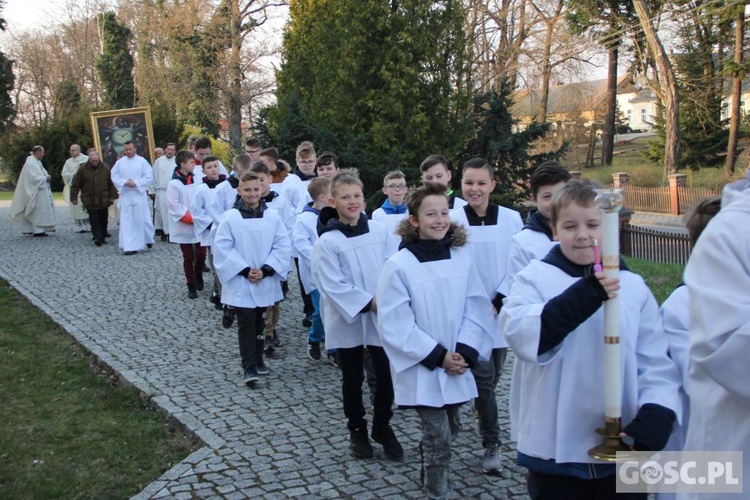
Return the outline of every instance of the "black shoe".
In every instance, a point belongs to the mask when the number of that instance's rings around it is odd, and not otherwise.
[[[254,366],[250,366],[244,369],[244,373],[243,382],[249,387],[253,387],[254,383],[258,381],[258,372]]]
[[[77,231],[77,233],[82,234],[89,232],[85,229],[80,229],[82,230]]]
[[[45,232],[40,232],[42,233],[35,233],[34,232],[33,237],[46,237],[49,235]]]
[[[312,315],[308,314],[307,314],[302,321],[303,326],[308,328],[312,326]]]
[[[308,341],[308,356],[311,360],[316,361],[320,361],[322,356],[321,355],[320,342]]]
[[[234,321],[235,312],[234,309],[228,306],[224,305],[224,308],[222,320],[222,326],[225,328],[230,328]]]
[[[350,431],[350,447],[353,455],[357,458],[372,458],[374,455],[373,449],[368,437],[366,427],[355,429]]]
[[[98,247],[102,246],[103,242],[104,241],[99,240],[95,240],[94,244]]]
[[[391,427],[389,425],[384,427],[373,427],[371,436],[373,440],[377,442],[383,446],[384,454],[390,458],[397,460],[401,460],[404,454],[403,449],[396,437]]]
[[[137,251],[127,251],[123,253],[125,254],[124,255],[128,256],[133,255],[137,253]]]
[[[107,232],[105,236],[105,237],[109,237],[113,236],[111,234]]]
[[[199,298],[198,297],[198,293],[197,295],[196,287],[193,285],[188,285],[188,298],[193,299]]]
[[[162,242],[164,242],[168,241],[168,234],[162,234],[160,238]]]
[[[204,281],[202,275],[198,272],[195,277],[195,284],[196,290],[201,291],[205,290],[204,289]]]
[[[202,271],[204,273],[208,273],[210,272],[210,268],[206,265],[204,264]]]
[[[215,305],[217,304],[221,305],[220,298],[220,297],[216,291],[212,291],[208,301]]]
[[[153,243],[149,243],[148,245],[147,243],[147,248],[150,249],[152,249],[154,245]]]
[[[155,235],[156,235],[160,236],[164,234],[164,233],[162,229],[156,229],[155,231]]]
[[[273,342],[273,337],[266,337],[264,346],[263,350],[264,354],[268,355],[268,356],[272,355],[275,351],[275,346]]]

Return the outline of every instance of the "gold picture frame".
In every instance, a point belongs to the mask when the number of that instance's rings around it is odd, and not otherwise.
[[[95,147],[100,153],[103,161],[112,167],[121,155],[124,143],[131,140],[136,147],[137,154],[145,158],[152,165],[154,160],[153,153],[155,146],[153,135],[150,107],[138,107],[125,109],[94,112],[90,113]]]

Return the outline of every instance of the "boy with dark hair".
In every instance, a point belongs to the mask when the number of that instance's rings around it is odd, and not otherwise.
[[[262,191],[261,196],[268,209],[276,210],[282,219],[291,245],[291,236],[294,224],[295,218],[292,208],[285,197],[270,189],[271,175],[267,166],[261,161],[255,161],[251,167],[251,171],[257,174],[262,187]],[[280,347],[281,343],[276,328],[279,316],[280,304],[281,300],[266,309],[265,325],[266,327],[265,333],[266,337],[265,346],[265,353],[270,355],[274,352],[275,348]],[[287,275],[281,276],[281,284],[284,298],[288,290]]]
[[[467,252],[477,267],[487,298],[492,302],[496,314],[502,307],[502,300],[507,294],[508,260],[511,238],[522,229],[522,223],[519,213],[491,202],[490,197],[496,185],[494,168],[484,158],[473,158],[464,163],[462,174],[462,192],[469,204],[453,211],[452,216],[455,221],[465,227],[468,235]],[[498,409],[495,390],[501,376],[508,346],[495,320],[494,341],[491,356],[488,361],[479,361],[472,371],[477,385],[478,396],[474,401],[478,432],[481,437],[484,450],[483,471],[489,474],[499,474],[501,470],[500,447],[500,431],[498,419]]]
[[[325,151],[318,156],[316,165],[318,176],[331,179],[340,172],[339,160],[336,154],[329,151]]]
[[[197,238],[201,247],[205,248],[207,253],[207,260],[212,270],[213,280],[213,286],[209,300],[215,305],[216,309],[221,309],[220,290],[220,284],[215,272],[211,247],[215,233],[213,219],[210,215],[209,206],[216,187],[226,180],[226,176],[219,174],[218,158],[214,156],[204,157],[203,166],[203,172],[205,176],[202,183],[197,184],[196,191],[192,206],[193,218],[206,221],[201,224],[195,224]]]
[[[289,165],[280,159],[278,149],[274,147],[270,147],[262,150],[259,155],[259,160],[266,164],[272,176],[271,189],[282,194],[288,185],[283,185],[289,174]]]
[[[356,458],[369,458],[373,456],[373,449],[368,437],[362,394],[362,384],[364,380],[363,352],[365,348],[369,351],[377,378],[372,429],[372,438],[383,445],[385,454],[398,459],[403,456],[403,451],[390,425],[394,397],[389,362],[378,335],[374,315],[378,312],[374,294],[386,257],[387,230],[382,224],[368,220],[363,212],[365,205],[361,179],[351,171],[343,171],[332,179],[329,206],[322,209],[318,221],[319,239],[314,243],[311,262],[313,279],[321,295],[327,347],[336,349],[341,370],[344,411],[348,421],[351,450]]]
[[[167,188],[167,196],[169,215],[169,237],[171,243],[179,243],[183,258],[183,267],[188,289],[188,297],[193,299],[198,297],[197,291],[203,290],[204,286],[202,272],[205,265],[206,253],[205,247],[201,246],[196,231],[196,225],[202,230],[210,225],[211,220],[207,213],[198,218],[191,211],[196,186],[193,179],[194,160],[194,154],[187,150],[182,150],[176,154],[176,167]]]
[[[250,156],[253,161],[256,161],[260,159],[260,155],[262,152],[263,146],[259,138],[251,137],[246,140],[245,145],[245,153]]]
[[[262,188],[258,175],[253,172],[244,172],[237,189],[239,196],[233,208],[226,212],[225,217],[218,228],[214,245],[214,264],[223,286],[222,301],[235,309],[238,321],[238,337],[245,384],[251,388],[259,377],[269,373],[263,359],[263,313],[266,308],[282,298],[280,278],[288,272],[290,244],[283,221],[275,210],[269,210],[261,196]]]
[[[210,138],[206,136],[203,136],[196,139],[195,144],[195,161],[196,167],[194,171],[195,183],[201,183],[204,176],[202,169],[202,163],[206,157],[213,156],[212,149],[212,143]],[[217,157],[220,175],[228,176],[229,174],[226,168],[221,161]]]
[[[529,470],[527,485],[531,498],[615,498],[615,463],[596,461],[587,451],[601,443],[601,437],[593,430],[605,420],[603,313],[603,302],[619,296],[620,346],[623,378],[622,409],[623,437],[634,440],[633,448],[643,451],[657,451],[663,449],[681,412],[679,370],[668,354],[668,346],[656,301],[642,278],[620,265],[619,277],[610,277],[594,270],[595,242],[602,239],[602,212],[594,203],[596,194],[591,181],[572,180],[554,195],[551,207],[551,224],[557,244],[542,260],[534,260],[517,275],[500,314],[500,326],[516,356],[511,391],[510,408],[512,438],[517,442],[518,462]]]
[[[435,154],[427,156],[420,165],[421,180],[424,181],[437,183],[446,186],[446,194],[449,198],[449,208],[452,210],[463,207],[467,202],[455,194],[451,186],[452,172],[451,172],[448,159],[441,155]]]
[[[319,177],[312,180],[308,187],[309,194],[313,200],[312,204],[306,205],[302,212],[297,215],[296,221],[293,231],[293,246],[298,256],[299,280],[309,292],[313,305],[312,324],[308,332],[308,357],[316,362],[322,358],[320,344],[325,338],[325,332],[320,313],[320,293],[312,280],[311,269],[311,261],[313,245],[318,238],[317,229],[318,218],[321,210],[327,206],[330,195],[331,178]],[[335,365],[335,350],[328,349],[328,360]]]
[[[563,187],[571,178],[570,173],[558,161],[547,161],[538,166],[533,173],[530,180],[531,201],[537,209],[530,213],[522,231],[514,236],[511,243],[509,270],[511,278],[522,269],[533,259],[542,259],[554,245],[553,234],[550,224],[551,210],[551,202],[554,194]]]

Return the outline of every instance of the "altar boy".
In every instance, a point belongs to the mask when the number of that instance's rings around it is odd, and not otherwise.
[[[368,437],[362,394],[364,375],[363,350],[369,350],[377,380],[374,402],[374,412],[371,438],[384,446],[385,454],[397,459],[403,457],[403,449],[396,438],[390,425],[394,395],[389,362],[378,336],[374,315],[378,312],[374,295],[386,257],[387,230],[384,225],[367,219],[363,212],[365,204],[361,181],[353,171],[343,171],[332,179],[330,205],[321,210],[318,221],[319,239],[314,243],[311,262],[313,280],[321,294],[321,303],[326,331],[326,347],[336,349],[341,370],[344,413],[347,418],[352,454],[358,458],[373,458],[373,449]]]
[[[603,441],[594,429],[604,424],[604,333],[603,302],[619,295],[620,311],[620,344],[622,364],[622,419],[624,434],[636,450],[662,450],[681,412],[679,371],[668,355],[667,342],[656,301],[641,277],[623,269],[615,279],[593,271],[594,255],[593,240],[601,241],[602,214],[594,203],[595,193],[591,182],[572,180],[556,194],[552,203],[551,220],[555,238],[559,243],[541,261],[535,260],[517,275],[500,313],[500,325],[521,366],[512,376],[510,409],[512,438],[517,441],[518,463],[529,470],[527,486],[531,499],[550,498],[590,499],[615,497],[615,464],[594,460],[587,451]]]
[[[465,162],[462,173],[462,193],[469,203],[452,213],[456,222],[466,227],[468,234],[467,251],[477,268],[487,297],[493,304],[496,315],[502,306],[502,299],[509,293],[505,285],[508,273],[507,265],[511,239],[522,227],[520,213],[490,202],[490,196],[496,185],[493,168],[485,159],[475,158]],[[499,455],[500,433],[498,418],[498,407],[495,392],[505,361],[508,345],[495,321],[495,328],[492,355],[488,361],[480,361],[472,371],[477,384],[478,396],[473,402],[484,451],[483,472],[490,474],[499,474],[501,470],[501,460]]]
[[[214,244],[214,264],[222,286],[222,301],[235,309],[238,322],[238,337],[245,384],[252,387],[260,375],[267,375],[269,371],[263,360],[263,314],[266,308],[282,298],[280,279],[287,274],[290,257],[290,242],[287,230],[277,211],[267,209],[265,202],[261,199],[262,185],[255,172],[245,172],[241,177],[237,191],[240,195],[233,208],[228,211],[218,228]]]

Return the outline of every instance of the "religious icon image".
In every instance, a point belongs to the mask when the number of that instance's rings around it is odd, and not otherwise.
[[[93,135],[96,148],[100,151],[103,161],[112,166],[122,154],[125,142],[134,142],[137,154],[145,158],[151,165],[154,160],[153,156],[154,144],[150,111],[149,107],[134,108],[91,113]]]

